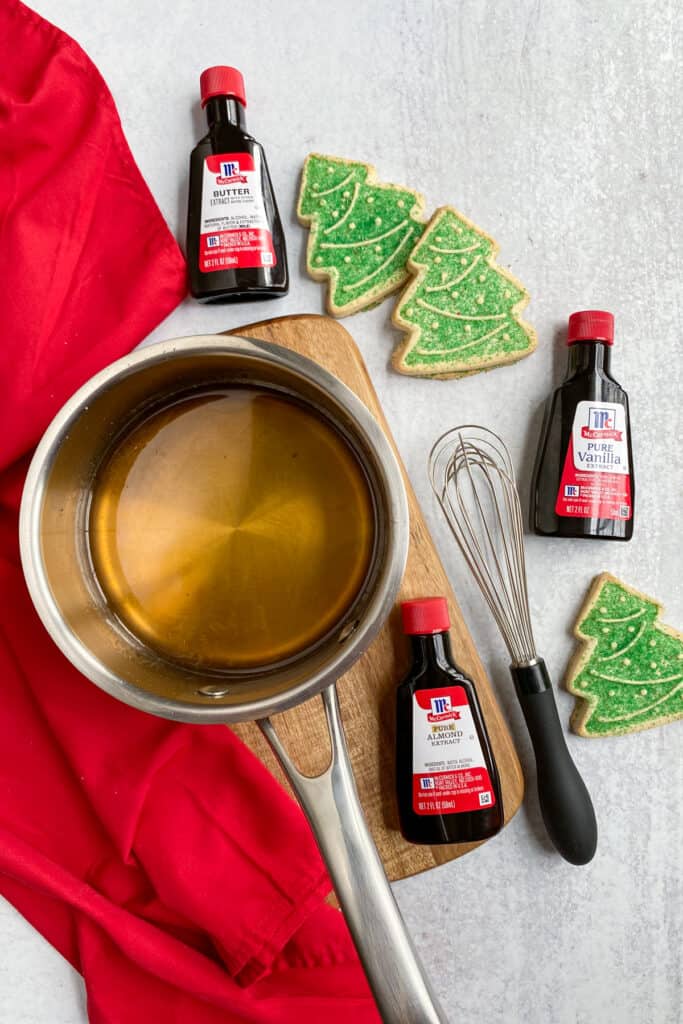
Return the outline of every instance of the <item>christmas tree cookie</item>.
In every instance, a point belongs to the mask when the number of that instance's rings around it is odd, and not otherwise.
[[[575,731],[587,737],[621,734],[644,729],[683,717],[683,635],[658,621],[663,608],[659,603],[605,573],[595,579],[574,630],[583,646],[571,663],[566,683],[568,690],[579,698],[570,724]]]
[[[420,194],[412,190],[378,182],[373,166],[336,157],[310,154],[305,161],[297,210],[299,220],[310,228],[307,256],[307,270],[317,280],[329,280],[328,307],[331,314],[341,317],[371,306],[402,285],[408,277],[406,262],[409,254],[424,229],[424,223],[419,220],[424,201]]]
[[[394,367],[404,374],[444,378],[457,377],[516,361],[533,351],[537,344],[534,330],[518,316],[529,299],[528,293],[512,275],[496,264],[497,243],[451,206],[438,209],[409,257],[408,266],[414,277],[400,296],[392,318],[397,327],[407,332],[407,337],[394,353]]]

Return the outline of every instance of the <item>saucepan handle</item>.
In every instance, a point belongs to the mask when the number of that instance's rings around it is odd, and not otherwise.
[[[446,1024],[446,1019],[431,988],[404,924],[361,809],[345,741],[335,686],[331,685],[322,694],[331,740],[331,763],[324,773],[315,777],[302,776],[290,759],[269,719],[262,719],[259,724],[291,783],[306,814],[330,873],[333,884],[384,1024]]]

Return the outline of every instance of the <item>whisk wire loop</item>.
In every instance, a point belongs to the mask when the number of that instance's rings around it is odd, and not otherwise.
[[[510,454],[498,435],[481,427],[467,425],[452,429],[440,437],[432,448],[429,461],[431,484],[451,530],[500,630],[514,665],[528,664],[537,659],[529,609],[524,552],[522,513]]]

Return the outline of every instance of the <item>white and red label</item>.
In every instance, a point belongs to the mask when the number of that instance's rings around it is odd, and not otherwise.
[[[451,687],[416,691],[413,696],[413,810],[420,815],[448,814],[494,807],[496,799],[469,703],[463,687]]]
[[[261,188],[260,171],[255,168],[252,156],[247,153],[213,155],[205,159],[203,173],[199,254],[199,268],[203,273],[228,269],[272,267],[277,263]]]
[[[631,483],[624,407],[617,403],[581,401],[577,406],[555,506],[556,514],[562,516],[629,520],[632,514]]]

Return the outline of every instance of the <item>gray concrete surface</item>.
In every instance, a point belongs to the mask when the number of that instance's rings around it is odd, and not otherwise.
[[[525,764],[529,765],[529,748],[511,690],[503,648],[434,508],[426,477],[426,453],[437,434],[458,422],[481,422],[506,437],[526,489],[539,426],[539,405],[563,372],[558,330],[574,308],[603,307],[617,314],[614,373],[631,393],[638,492],[636,532],[630,545],[528,539],[528,570],[538,645],[558,682],[574,646],[569,629],[593,574],[607,569],[664,602],[668,623],[683,629],[681,579],[681,156],[680,5],[666,0],[467,0],[447,3],[269,0],[241,6],[197,0],[106,0],[95,7],[84,0],[37,0],[37,9],[81,41],[113,90],[132,150],[173,231],[184,236],[187,158],[200,129],[196,106],[198,72],[210,63],[231,63],[244,70],[250,129],[265,143],[286,225],[292,266],[292,292],[278,304],[206,309],[188,301],[154,333],[155,338],[216,331],[275,314],[322,311],[323,291],[301,270],[305,234],[292,215],[301,160],[313,149],[374,162],[383,179],[420,188],[430,209],[450,201],[500,240],[500,260],[528,286],[533,300],[527,314],[540,334],[538,353],[514,366],[452,383],[408,380],[387,368],[395,335],[388,323],[390,303],[344,322],[359,343],[483,658],[490,670]],[[508,829],[478,853],[395,887],[398,898],[453,1024],[675,1024],[681,1019],[681,787],[681,723],[623,738],[568,741],[593,792],[601,830],[598,856],[588,868],[572,868],[553,853],[542,831],[533,792]],[[86,1018],[80,979],[8,905],[0,908],[0,1020],[4,1024],[81,1024]],[[566,723],[573,700],[559,692],[561,716]]]

